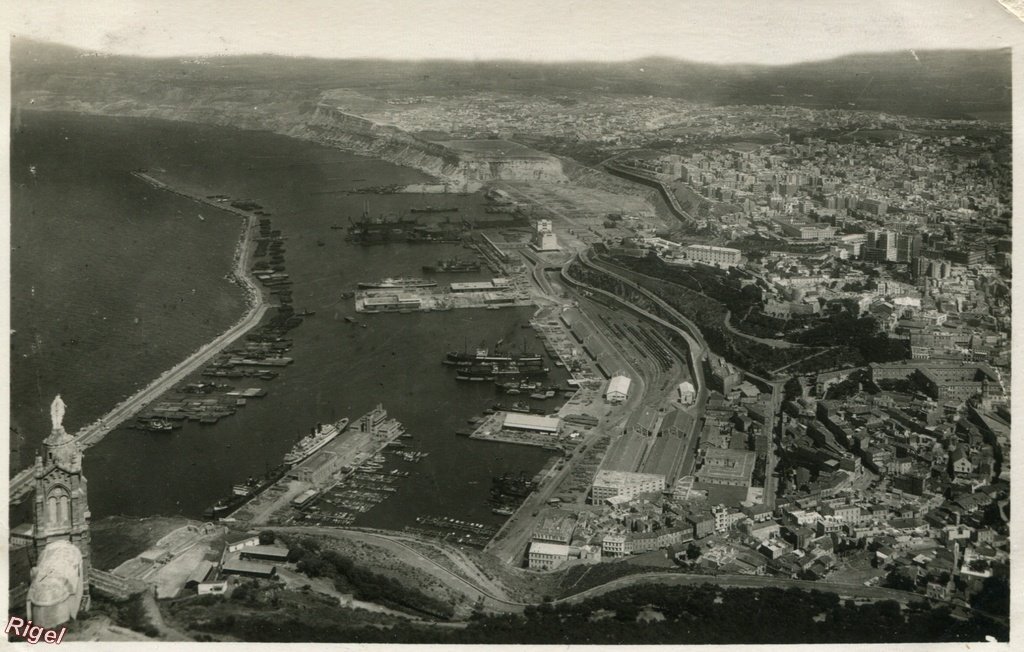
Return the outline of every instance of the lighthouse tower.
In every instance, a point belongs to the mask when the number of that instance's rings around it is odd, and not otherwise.
[[[545,219],[538,220],[537,229],[534,235],[532,246],[536,251],[558,251],[561,249],[557,242],[557,238],[553,230],[551,220]]]

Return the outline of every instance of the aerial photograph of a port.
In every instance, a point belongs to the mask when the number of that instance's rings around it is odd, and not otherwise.
[[[636,645],[1012,645],[1019,628],[1011,628],[1011,492],[1013,108],[1024,30],[1009,1],[935,0],[836,2],[725,0],[406,2],[299,0],[295,3],[119,0],[97,4],[15,1],[9,9],[9,312],[7,641],[14,643],[245,643]]]

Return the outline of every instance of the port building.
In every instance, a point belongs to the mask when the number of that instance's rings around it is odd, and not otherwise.
[[[688,381],[681,382],[677,389],[677,397],[680,403],[687,405],[693,404],[696,398],[696,391],[694,385]]]
[[[593,481],[591,495],[594,503],[619,496],[634,498],[644,493],[661,492],[665,490],[666,484],[666,479],[664,475],[608,470],[599,470]]]
[[[612,403],[620,403],[624,401],[628,398],[629,391],[631,384],[631,379],[627,376],[619,374],[612,377],[609,382],[605,396],[606,400]]]
[[[560,418],[554,417],[513,412],[506,412],[503,422],[503,428],[513,430],[548,433],[557,434],[560,427]]]
[[[419,310],[421,306],[421,298],[413,293],[396,293],[392,294],[383,294],[367,296],[357,300],[357,308],[361,312],[391,312],[405,310]]]
[[[493,281],[479,281],[477,282],[454,282],[450,284],[450,291],[453,293],[478,292],[489,292],[495,289]]]
[[[316,486],[325,486],[337,472],[343,470],[347,457],[333,451],[321,450],[312,457],[289,470],[288,476]]]
[[[557,238],[553,231],[551,220],[542,219],[538,221],[537,230],[534,236],[531,246],[537,251],[560,251],[561,247],[558,245]]]

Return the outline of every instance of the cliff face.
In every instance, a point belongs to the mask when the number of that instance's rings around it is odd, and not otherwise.
[[[375,157],[425,172],[443,182],[457,185],[494,180],[541,180],[561,182],[567,180],[560,161],[555,156],[541,155],[526,158],[490,156],[460,153],[442,144],[426,141],[392,126],[383,125],[325,104],[316,96],[300,91],[276,91],[250,87],[195,86],[185,87],[172,84],[130,82],[113,78],[93,79],[51,77],[26,87],[16,88],[12,103],[15,108],[70,111],[100,115],[159,118],[273,132]]]

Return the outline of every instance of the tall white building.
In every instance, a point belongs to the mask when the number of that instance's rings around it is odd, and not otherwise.
[[[532,245],[535,250],[540,251],[559,251],[560,247],[557,241],[556,235],[554,234],[551,221],[546,219],[542,219],[538,221],[537,230],[534,236]]]

